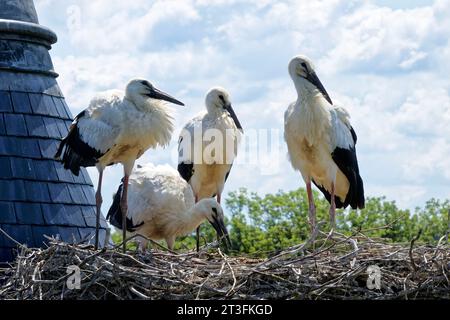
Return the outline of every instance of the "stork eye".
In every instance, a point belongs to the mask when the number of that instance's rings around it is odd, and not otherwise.
[[[219,95],[219,99],[221,99],[224,103],[225,100],[223,95]]]
[[[308,70],[307,66],[305,62],[302,62],[301,64],[304,69],[307,70]]]
[[[212,210],[216,215],[218,214],[217,209],[218,208],[213,207]]]
[[[147,80],[143,80],[142,82],[141,80],[141,84],[142,84],[150,88],[152,88],[152,86]]]

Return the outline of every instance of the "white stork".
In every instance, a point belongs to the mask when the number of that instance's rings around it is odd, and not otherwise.
[[[224,239],[226,247],[231,243],[224,222],[224,215],[221,207],[214,198],[204,199],[195,203],[192,188],[180,175],[175,169],[167,165],[161,166],[155,166],[148,164],[134,170],[129,179],[128,209],[126,221],[126,230],[132,234],[142,235],[153,240],[165,239],[169,249],[173,249],[176,237],[190,233],[206,220],[216,229],[218,239]],[[120,229],[122,228],[122,215],[120,201],[123,191],[123,182],[119,187],[107,216],[111,224]],[[142,251],[147,245],[147,239],[139,238]]]
[[[182,130],[179,139],[179,149],[178,170],[181,175],[192,187],[196,201],[206,198],[217,196],[217,202],[221,203],[221,194],[223,190],[237,152],[237,148],[242,131],[242,127],[232,107],[229,95],[225,89],[216,86],[208,91],[205,101],[207,112],[200,115],[189,121]],[[199,248],[199,229],[197,229],[197,251]],[[210,148],[212,144],[216,148]],[[214,152],[209,153],[207,152],[213,150]],[[200,135],[196,134],[200,131]]]
[[[309,219],[313,229],[316,223],[316,213],[311,186],[311,181],[316,185],[330,203],[330,219],[332,228],[335,228],[335,208],[344,208],[350,205],[353,209],[364,208],[365,201],[363,183],[359,173],[355,146],[357,137],[349,121],[350,116],[344,108],[334,106],[328,94],[316,74],[311,60],[304,56],[300,55],[293,58],[288,65],[289,73],[295,85],[298,96],[297,101],[289,105],[285,113],[285,139],[287,143],[290,160],[293,167],[300,171],[306,185],[309,204]]]
[[[123,196],[120,203],[123,214],[123,224],[126,225],[128,179],[136,160],[148,149],[169,144],[174,127],[170,109],[162,100],[180,105],[184,104],[167,94],[157,89],[149,82],[143,79],[134,79],[128,83],[124,93],[119,90],[110,90],[97,96],[91,100],[89,107],[76,116],[67,135],[61,142],[57,152],[55,158],[62,161],[64,168],[71,170],[73,174],[78,175],[81,167],[96,166],[99,172],[99,177],[96,195],[97,217],[95,243],[95,249],[98,249],[98,234],[102,200],[101,191],[103,172],[106,166],[121,163],[124,169],[124,185]],[[123,248],[125,252],[125,232],[124,232]]]

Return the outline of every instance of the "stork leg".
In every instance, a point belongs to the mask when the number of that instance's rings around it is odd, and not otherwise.
[[[122,247],[124,254],[126,251],[126,233],[127,229],[126,226],[127,208],[128,210],[127,197],[128,189],[129,175],[127,174],[126,173],[123,179],[123,191],[121,200],[120,204],[122,215],[122,227],[123,243],[123,247]]]
[[[335,229],[336,227],[336,223],[335,216],[336,212],[335,195],[335,186],[333,181],[331,184],[331,195],[330,212],[329,210],[330,218],[330,224],[332,229]]]
[[[102,169],[100,170],[99,171],[99,177],[98,184],[95,196],[96,200],[96,222],[95,243],[95,247],[94,245],[95,250],[97,250],[99,246],[99,236],[100,220],[102,200],[101,192],[103,173],[103,169]]]
[[[316,210],[314,202],[312,190],[311,185],[311,181],[309,180],[306,184],[307,194],[308,198],[309,210],[309,221],[311,228],[311,232],[313,231],[316,225]]]
[[[199,252],[200,244],[200,225],[199,225],[196,230],[196,251]],[[198,201],[198,196],[195,196],[195,203],[199,202]]]

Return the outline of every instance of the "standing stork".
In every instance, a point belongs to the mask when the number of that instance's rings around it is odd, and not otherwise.
[[[209,90],[206,96],[205,101],[207,112],[200,115],[194,118],[187,123],[180,133],[178,151],[179,149],[178,170],[181,175],[192,187],[196,201],[206,198],[217,196],[217,202],[221,204],[221,194],[223,190],[237,152],[237,148],[242,131],[242,127],[232,107],[229,95],[225,89],[216,87]],[[209,144],[217,146],[214,149],[214,155],[208,154],[208,148]],[[196,231],[197,247],[197,252],[199,249],[199,227]],[[208,136],[213,142],[203,141]]]
[[[96,193],[97,218],[96,223],[95,249],[98,248],[99,219],[100,219],[102,199],[101,192],[103,173],[105,167],[118,163],[122,163],[124,170],[123,187],[123,195],[120,203],[123,214],[123,248],[125,252],[125,246],[128,179],[135,162],[147,149],[159,146],[166,146],[170,141],[174,126],[170,110],[162,100],[180,105],[184,104],[167,94],[157,89],[149,82],[143,79],[134,79],[128,83],[124,93],[119,90],[111,90],[99,95],[91,100],[89,107],[76,116],[66,137],[62,140],[56,153],[55,158],[62,161],[65,169],[70,169],[72,173],[78,176],[80,167],[96,166],[99,173],[98,187]]]
[[[294,168],[300,171],[306,184],[309,206],[309,219],[313,230],[316,223],[316,211],[311,186],[312,181],[324,195],[330,204],[330,220],[332,228],[335,228],[335,208],[344,208],[350,205],[353,209],[364,208],[365,201],[362,177],[360,177],[355,148],[357,137],[349,121],[350,115],[344,108],[334,106],[327,92],[317,76],[311,60],[304,56],[300,55],[295,57],[290,61],[288,69],[297,91],[298,96],[297,101],[291,104],[285,112],[285,138],[291,163]]]
[[[142,167],[138,167],[131,175],[129,181],[129,206],[126,221],[126,230],[133,234],[142,235],[153,240],[165,239],[169,249],[173,249],[176,237],[190,233],[206,219],[216,230],[218,239],[222,239],[227,247],[231,243],[224,222],[224,217],[222,209],[215,199],[204,199],[195,203],[193,191],[189,184],[185,181],[175,169],[167,165],[161,166],[155,166],[148,164]],[[107,216],[111,224],[120,229],[122,228],[121,220],[122,216],[120,201],[123,191],[123,182],[115,195]],[[146,248],[148,240],[139,237],[141,250]]]

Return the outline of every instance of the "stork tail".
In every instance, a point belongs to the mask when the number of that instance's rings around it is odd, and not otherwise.
[[[181,162],[180,164],[179,162],[177,169],[181,176],[188,184],[193,174],[193,165],[194,164],[190,163]]]
[[[115,195],[114,194],[113,202],[108,212],[107,216],[107,220],[115,227],[120,230],[122,230],[122,212],[120,203],[123,193],[123,181],[119,186],[119,187]],[[132,220],[127,217],[126,220],[126,231],[131,232],[135,231],[145,223],[143,222],[139,223],[141,224],[134,225]]]
[[[99,151],[93,148],[83,141],[76,122],[85,115],[85,110],[75,117],[75,121],[72,125],[66,137],[62,139],[54,158],[62,162],[65,169],[69,169],[73,174],[77,176],[79,175],[80,167],[86,167],[95,166],[98,160],[103,154]]]

